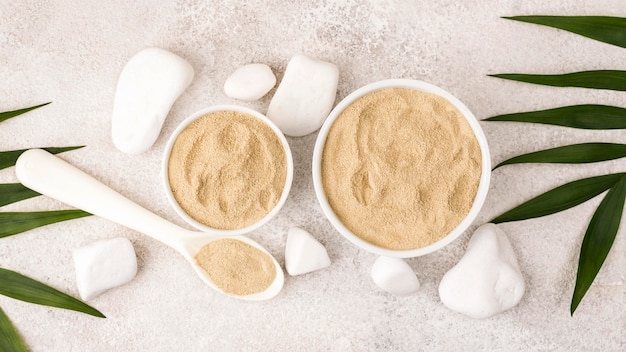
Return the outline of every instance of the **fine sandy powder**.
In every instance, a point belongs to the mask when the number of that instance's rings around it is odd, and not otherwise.
[[[276,277],[276,268],[273,261],[269,255],[248,244],[238,240],[230,239],[220,239],[204,245],[195,257],[198,264],[215,284],[226,293],[237,295],[248,295],[262,292],[270,286]]]
[[[269,126],[253,116],[245,113],[230,111],[222,111],[208,114],[195,120],[180,133],[173,145],[168,165],[169,182],[175,199],[184,211],[195,220],[212,228],[229,230],[242,228],[251,225],[260,220],[272,210],[279,200],[285,185],[287,172],[286,155],[280,140]]]
[[[477,140],[470,126],[458,109],[445,99],[437,95],[404,88],[388,88],[369,93],[348,106],[335,121],[330,129],[322,155],[322,180],[324,191],[334,212],[348,229],[363,240],[387,249],[406,250],[424,247],[441,239],[457,226],[468,213],[476,195],[481,173],[481,151]]]

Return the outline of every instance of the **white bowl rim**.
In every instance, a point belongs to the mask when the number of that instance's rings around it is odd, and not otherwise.
[[[338,232],[351,242],[361,248],[379,255],[400,258],[410,258],[425,255],[441,249],[456,239],[467,230],[477,216],[485,201],[488,191],[491,174],[491,163],[489,149],[486,138],[479,122],[471,111],[458,99],[450,93],[439,87],[423,81],[411,79],[387,79],[368,84],[352,92],[338,103],[332,110],[319,131],[314,148],[312,163],[312,169],[314,189],[323,212]],[[339,220],[330,206],[323,189],[321,174],[321,164],[323,148],[331,126],[341,112],[357,99],[369,93],[386,88],[408,88],[435,94],[445,98],[461,112],[471,127],[477,139],[481,152],[482,167],[480,180],[476,196],[470,210],[463,220],[448,234],[438,241],[424,247],[406,250],[394,250],[380,247],[364,240],[353,233]]]
[[[163,154],[161,171],[162,181],[167,199],[178,215],[190,225],[201,231],[221,236],[233,236],[242,235],[254,231],[268,222],[277,214],[285,203],[290,191],[293,182],[294,164],[290,147],[285,136],[277,126],[263,114],[253,109],[242,106],[231,104],[223,104],[206,107],[195,112],[183,120],[176,128],[167,141]],[[169,183],[168,166],[171,151],[174,143],[181,131],[194,121],[202,116],[219,111],[234,111],[248,114],[260,120],[271,128],[280,141],[285,153],[287,170],[284,187],[280,199],[271,211],[258,221],[248,226],[242,228],[229,230],[212,228],[194,219],[183,210],[174,197]]]

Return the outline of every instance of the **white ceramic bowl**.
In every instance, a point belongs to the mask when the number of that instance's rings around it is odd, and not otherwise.
[[[162,166],[162,177],[166,195],[170,203],[178,215],[182,217],[187,223],[202,231],[222,236],[233,236],[248,233],[258,228],[268,222],[277,214],[284,204],[290,191],[293,179],[293,159],[289,145],[284,135],[276,125],[265,116],[257,111],[244,107],[236,105],[217,105],[199,110],[188,117],[177,127],[169,139],[166,145],[163,157]],[[275,207],[260,220],[253,224],[242,228],[229,230],[212,228],[194,219],[184,211],[174,197],[170,186],[168,174],[168,168],[169,160],[173,145],[179,134],[190,124],[197,119],[211,113],[220,111],[234,111],[248,114],[258,119],[265,124],[270,127],[281,142],[286,157],[287,171],[284,187],[280,198]]]
[[[422,81],[406,79],[392,79],[371,83],[353,92],[336,105],[321,128],[318,135],[314,149],[312,169],[314,187],[316,195],[324,213],[336,230],[352,243],[370,252],[381,255],[400,258],[409,258],[429,254],[445,246],[460,236],[473,222],[483,205],[486,198],[490,182],[491,168],[490,155],[487,141],[478,121],[468,108],[460,101],[449,93],[438,87]],[[322,183],[321,170],[323,148],[331,126],[341,112],[357,99],[367,94],[385,88],[406,88],[436,94],[446,99],[460,111],[469,123],[478,141],[482,156],[482,169],[478,189],[473,204],[465,218],[448,234],[440,240],[425,247],[407,250],[393,250],[377,246],[362,239],[350,231],[339,219],[332,209],[324,192]]]

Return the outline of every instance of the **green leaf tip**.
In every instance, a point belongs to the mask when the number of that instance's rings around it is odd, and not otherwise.
[[[580,252],[576,282],[572,298],[570,309],[571,316],[573,315],[601,268],[612,246],[619,228],[623,212],[624,205],[626,198],[626,176],[622,176],[619,180],[608,192],[596,210],[590,222],[584,237]]]
[[[506,16],[501,18],[505,19],[552,27],[570,32],[605,43],[621,47],[626,49],[626,18],[605,16],[552,16],[539,15],[535,16]]]
[[[11,270],[0,268],[0,282],[3,282],[0,286],[0,294],[19,300],[31,303],[65,309],[72,310],[101,318],[106,318],[101,312],[87,304],[69,295],[31,278]]]
[[[605,129],[626,129],[626,109],[620,107],[592,104],[584,104],[582,105],[564,106],[551,109],[499,115],[482,120],[485,121],[494,121],[517,122],[536,123],[583,129],[590,129],[594,130]]]
[[[496,165],[493,170],[506,165],[525,163],[552,163],[575,164],[590,163],[611,160],[626,157],[626,144],[606,143],[581,143],[548,149],[521,155],[508,159]]]
[[[550,215],[576,206],[598,195],[612,187],[626,175],[626,173],[611,174],[586,178],[570,182],[550,190],[531,199],[514,208],[507,211],[491,220],[492,223],[499,223],[524,220]]]
[[[46,103],[40,104],[38,105],[25,108],[12,111],[0,112],[0,122],[2,122],[11,118],[28,112],[47,105],[51,103],[52,102],[48,102]]]
[[[517,73],[491,74],[487,76],[498,78],[522,82],[555,87],[573,87],[622,91],[626,91],[626,71],[614,70],[592,70],[590,71],[584,71],[561,74],[523,74]]]

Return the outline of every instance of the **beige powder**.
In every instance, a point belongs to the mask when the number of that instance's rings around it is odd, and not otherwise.
[[[269,255],[250,245],[241,241],[232,239],[220,239],[204,245],[195,257],[198,264],[204,270],[215,285],[228,294],[241,295],[250,295],[264,291],[272,284],[276,276],[276,268],[272,259]]]
[[[253,116],[245,113],[230,111],[222,111],[208,114],[195,120],[180,133],[173,145],[168,166],[169,181],[174,197],[183,210],[191,217],[197,221],[212,228],[229,230],[243,228],[259,221],[275,207],[281,197],[287,175],[286,156],[280,140],[269,126]]]
[[[443,97],[411,89],[389,88],[369,93],[348,106],[335,121],[330,129],[322,155],[322,180],[324,191],[333,210],[344,225],[357,236],[377,246],[395,250],[406,250],[424,247],[441,239],[457,226],[468,213],[476,195],[481,173],[481,151],[473,131],[461,113]]]

